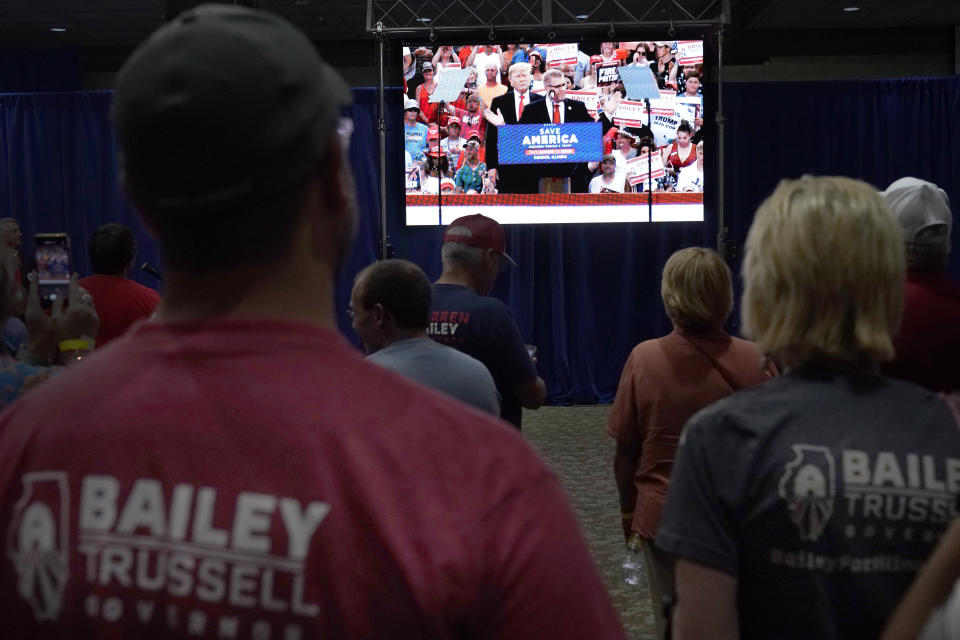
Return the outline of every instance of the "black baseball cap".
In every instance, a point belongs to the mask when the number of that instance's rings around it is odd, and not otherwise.
[[[352,94],[341,76],[321,59],[306,35],[275,14],[231,5],[207,4],[186,11],[153,33],[127,60],[117,75],[111,113],[118,140],[121,166],[136,202],[149,212],[222,209],[238,201],[250,201],[277,194],[303,180],[323,156]]]

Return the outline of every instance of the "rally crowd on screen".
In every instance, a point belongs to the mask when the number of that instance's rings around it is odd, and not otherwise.
[[[407,193],[483,194],[563,192],[582,193],[626,193],[647,191],[682,192],[703,192],[703,56],[678,59],[678,41],[602,42],[592,56],[571,43],[567,52],[553,54],[552,45],[481,45],[403,48],[405,173]],[[541,182],[544,172],[532,176],[530,167],[501,166],[495,127],[505,124],[549,122],[553,101],[561,105],[558,122],[601,122],[604,144],[597,160],[552,170],[563,178],[562,184]],[[628,95],[619,70],[633,66],[649,68],[661,92],[651,111],[665,109],[677,118],[666,131],[635,115],[629,120],[616,114]],[[467,79],[459,96],[450,103],[431,102],[431,97],[447,69],[468,69]],[[540,100],[549,103],[545,118],[523,110]],[[645,154],[656,154],[656,177],[646,163],[627,162]],[[555,54],[569,57],[552,59]]]

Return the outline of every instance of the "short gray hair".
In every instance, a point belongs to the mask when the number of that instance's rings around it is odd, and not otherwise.
[[[449,241],[442,244],[441,251],[441,256],[443,268],[460,267],[471,268],[479,264],[483,257],[485,250],[481,248],[472,246],[459,242]],[[451,227],[447,232],[455,231],[458,227]]]
[[[555,68],[551,68],[543,74],[542,80],[546,86],[550,77],[556,77],[561,80],[565,80],[565,76],[561,70]]]

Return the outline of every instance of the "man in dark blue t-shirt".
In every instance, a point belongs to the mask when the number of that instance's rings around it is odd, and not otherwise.
[[[446,229],[442,242],[442,274],[435,284],[428,335],[436,341],[452,346],[483,362],[490,371],[502,398],[501,417],[520,429],[523,408],[538,409],[545,400],[545,383],[538,375],[509,308],[498,300],[487,296],[503,267],[516,264],[505,252],[505,234],[498,222],[479,214],[458,218]]]

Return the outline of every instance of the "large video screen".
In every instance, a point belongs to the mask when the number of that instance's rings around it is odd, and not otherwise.
[[[704,41],[671,39],[654,41],[528,44],[434,45],[412,42],[403,47],[403,114],[404,158],[397,170],[404,173],[407,225],[443,225],[462,215],[481,212],[505,224],[555,223],[703,221],[704,208]]]

